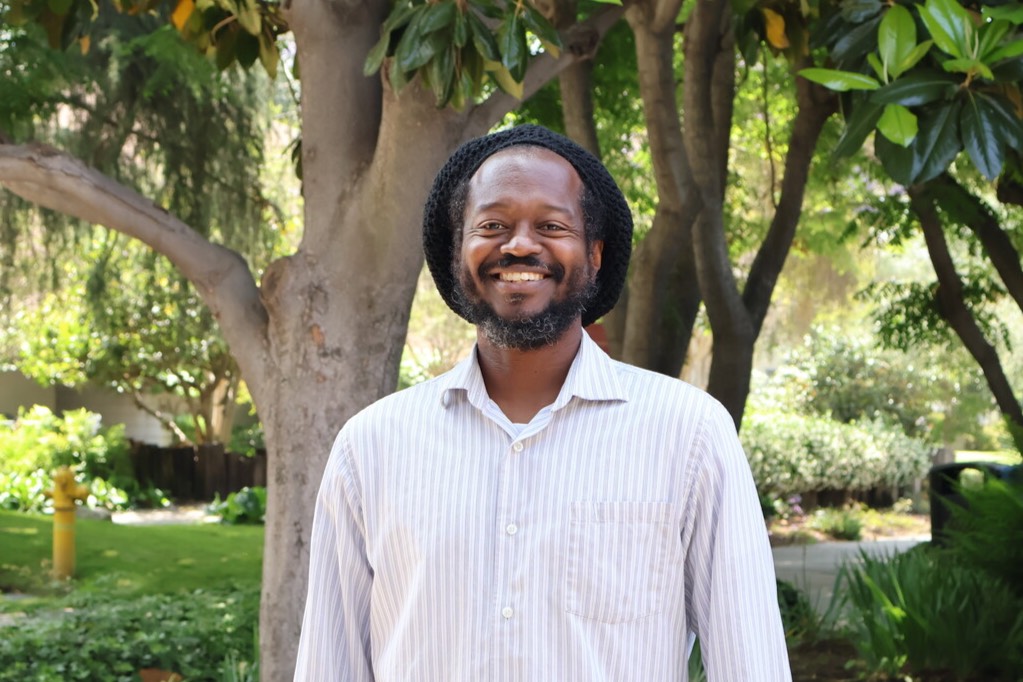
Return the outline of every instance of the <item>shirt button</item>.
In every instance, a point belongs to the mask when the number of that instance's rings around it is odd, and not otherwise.
[[[522,442],[518,441],[517,440],[514,444],[513,442],[512,449],[516,452],[520,452],[522,451],[524,446],[523,446]]]
[[[518,529],[516,524],[512,523],[507,525],[505,530],[508,535],[515,535]]]
[[[502,610],[502,616],[506,619],[511,619],[514,614],[514,610],[510,607],[504,607]]]

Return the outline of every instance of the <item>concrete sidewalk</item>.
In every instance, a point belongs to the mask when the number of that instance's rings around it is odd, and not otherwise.
[[[835,580],[840,567],[845,563],[858,561],[861,550],[872,556],[888,556],[906,551],[917,544],[931,540],[929,535],[854,542],[823,542],[806,545],[793,545],[772,548],[777,578],[791,583],[809,596],[811,602],[820,612],[827,608],[832,597]]]

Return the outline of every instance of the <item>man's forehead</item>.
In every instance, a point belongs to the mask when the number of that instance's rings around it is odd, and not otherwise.
[[[508,167],[517,165],[525,169],[543,163],[553,163],[561,166],[576,180],[581,183],[581,178],[575,168],[567,159],[553,151],[544,147],[536,145],[516,145],[496,152],[483,161],[470,178],[470,184],[476,184],[479,180],[488,176],[488,172],[496,166]]]

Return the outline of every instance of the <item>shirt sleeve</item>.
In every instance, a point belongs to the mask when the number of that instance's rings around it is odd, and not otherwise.
[[[350,446],[343,429],[335,441],[318,493],[311,536],[308,590],[296,665],[294,682],[369,682],[373,680],[369,628],[370,596],[373,574],[367,558],[361,498],[352,467]]]
[[[707,417],[694,445],[695,479],[688,505],[693,524],[686,559],[688,621],[700,640],[703,659],[709,682],[789,682],[791,678],[785,639],[779,611],[773,562],[763,517],[749,465],[738,439],[731,416],[717,403]]]

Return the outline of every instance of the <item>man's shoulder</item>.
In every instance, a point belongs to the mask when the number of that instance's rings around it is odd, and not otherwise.
[[[348,424],[353,427],[407,420],[414,414],[419,415],[441,409],[443,396],[450,383],[447,379],[449,372],[408,387],[404,388],[381,398],[364,408],[349,420]]]
[[[725,416],[727,412],[718,400],[702,389],[677,378],[618,361],[612,360],[612,367],[627,397],[628,402],[634,406],[662,416],[671,415],[686,420]]]

